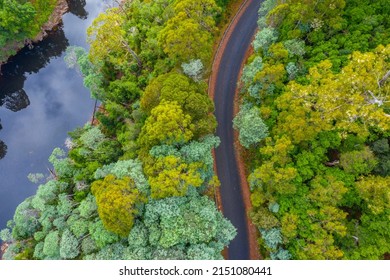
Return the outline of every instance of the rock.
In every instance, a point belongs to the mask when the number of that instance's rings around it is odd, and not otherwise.
[[[9,246],[9,244],[7,243],[3,243],[0,248],[0,260],[2,260],[2,257],[5,252]]]
[[[34,38],[30,42],[36,43],[43,40],[48,34],[48,32],[53,30],[62,23],[62,17],[65,13],[69,11],[69,6],[67,2],[67,0],[59,0],[57,5],[53,12],[49,18],[48,22],[44,24],[41,28],[41,32]]]

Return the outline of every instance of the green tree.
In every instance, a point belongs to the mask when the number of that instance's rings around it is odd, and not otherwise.
[[[388,177],[373,176],[369,176],[360,180],[356,183],[356,187],[358,191],[361,196],[366,202],[370,210],[375,214],[380,214],[389,209],[390,201],[390,181]]]
[[[259,143],[262,140],[267,137],[268,133],[268,127],[264,123],[260,116],[258,108],[254,107],[249,109],[249,106],[242,106],[240,111],[234,119],[233,122],[233,127],[239,131],[239,141],[244,147],[248,148],[252,145]]]
[[[215,132],[216,122],[214,115],[211,113],[215,110],[212,102],[206,93],[203,84],[196,84],[184,75],[172,72],[158,77],[152,81],[146,88],[141,100],[141,107],[149,114],[151,110],[164,100],[171,102],[178,102],[185,114],[191,115],[191,121],[195,127],[194,132],[195,136],[197,137]]]
[[[12,234],[15,239],[22,239],[32,237],[35,231],[40,227],[39,218],[39,211],[33,208],[32,203],[32,197],[28,198],[20,204],[18,206],[15,211],[14,218],[13,216],[13,221]]]
[[[95,222],[90,224],[89,227],[89,231],[91,235],[92,240],[95,242],[96,246],[100,249],[106,246],[106,245],[114,243],[120,240],[120,236],[112,232],[107,230],[103,224],[102,220],[98,219]]]
[[[60,253],[60,249],[59,244],[60,240],[60,236],[58,231],[51,231],[46,237],[44,241],[43,250],[43,254],[45,255],[45,259],[59,259]]]
[[[364,149],[360,151],[356,151],[348,152],[341,154],[340,159],[340,164],[346,172],[358,175],[364,174],[368,174],[374,169],[378,162],[373,153],[369,147],[364,147]]]
[[[172,196],[183,196],[187,194],[187,191],[190,186],[197,187],[201,186],[203,182],[199,169],[203,167],[200,162],[196,162],[188,164],[181,161],[181,159],[174,156],[167,156],[162,158],[158,158],[148,171],[149,175],[149,181],[151,188],[151,197],[155,199],[159,199]]]
[[[181,67],[182,67],[184,74],[185,74],[190,77],[196,82],[199,82],[201,79],[202,72],[203,68],[203,64],[201,60],[199,59],[193,59],[195,60],[191,60],[187,63],[182,63]]]
[[[191,122],[191,117],[183,112],[182,108],[175,102],[163,101],[151,111],[151,115],[147,119],[141,131],[139,139],[139,143],[145,150],[159,144],[165,144],[184,143],[189,141],[193,136],[193,132],[194,126]]]
[[[127,236],[134,222],[134,216],[136,216],[138,212],[135,205],[143,200],[139,192],[136,188],[133,180],[127,177],[121,179],[117,179],[112,175],[108,175],[103,180],[95,181],[91,187],[92,192],[96,198],[99,216],[102,220],[105,227],[109,230],[122,236]]]
[[[256,52],[260,50],[260,48],[263,52],[267,52],[269,47],[278,39],[277,31],[273,28],[265,27],[260,31],[256,34],[255,39],[252,43],[253,47]]]
[[[188,197],[168,198],[151,202],[146,205],[144,219],[144,223],[149,231],[149,241],[151,246],[160,246],[164,248],[169,248],[176,245],[180,245],[201,244],[201,243],[210,244],[214,242],[220,242],[222,246],[226,246],[231,239],[235,236],[236,230],[222,215],[215,207],[214,203],[208,198],[204,196],[202,197],[195,193]]]
[[[200,59],[203,61],[207,61],[211,54],[212,49],[212,35],[206,30],[193,18],[188,18],[185,12],[179,12],[177,15],[169,20],[163,30],[159,34],[159,41],[164,50],[165,53],[176,61],[182,63],[194,59]]]
[[[60,246],[59,253],[60,251],[60,257],[63,259],[72,259],[76,258],[79,254],[79,243],[77,239],[69,230],[65,230],[61,237]]]
[[[1,30],[0,41],[0,47],[4,46],[6,41],[14,39],[13,36],[17,36],[19,38],[23,36],[34,36],[37,34],[30,34],[30,27],[36,14],[36,10],[30,1],[3,0],[0,3],[0,26]]]
[[[103,13],[101,13],[94,21],[87,31],[88,41],[91,45],[89,56],[90,59],[93,64],[98,65],[102,61],[108,60],[111,63],[120,67],[124,67],[127,60],[132,59],[136,61],[140,70],[142,67],[142,62],[140,58],[130,46],[126,38],[126,32],[123,27],[125,18],[121,13],[119,8],[112,8]]]

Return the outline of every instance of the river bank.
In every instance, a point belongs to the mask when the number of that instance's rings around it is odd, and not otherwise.
[[[7,147],[5,155],[0,161],[0,229],[5,228],[8,220],[12,219],[16,208],[25,198],[34,194],[38,186],[27,179],[29,173],[41,173],[46,175],[47,169],[50,165],[47,159],[55,147],[65,148],[64,141],[68,135],[67,132],[83,125],[90,120],[90,116],[94,105],[94,100],[90,99],[90,92],[84,87],[82,77],[75,71],[67,67],[63,59],[67,46],[74,45],[88,48],[86,41],[86,30],[92,22],[106,7],[107,3],[99,0],[68,0],[69,11],[63,15],[62,22],[50,32],[44,40],[35,44],[33,49],[25,47],[9,59],[8,63],[3,65],[0,77],[0,116],[1,122],[0,139]]]
[[[1,243],[0,250],[0,260],[3,260],[3,255],[7,249],[9,245],[8,243],[3,243],[2,245]]]
[[[9,43],[5,46],[0,49],[0,53],[4,53],[6,54],[10,53],[12,55],[2,58],[0,55],[0,73],[1,71],[1,66],[6,63],[10,57],[14,55],[24,47],[27,46],[32,46],[33,43],[37,43],[41,41],[48,36],[48,32],[55,30],[62,22],[62,17],[65,13],[69,11],[69,6],[67,0],[58,0],[57,5],[50,16],[47,22],[41,27],[41,31],[33,38],[28,38],[23,41],[14,41]]]

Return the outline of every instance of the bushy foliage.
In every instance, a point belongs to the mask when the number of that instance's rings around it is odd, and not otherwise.
[[[256,107],[248,108],[250,106],[243,106],[240,111],[236,116],[233,121],[233,127],[239,131],[239,141],[244,147],[249,148],[250,146],[258,143],[265,138],[268,134],[268,129],[266,125],[263,121],[260,116],[259,111]]]
[[[34,39],[41,30],[42,25],[47,22],[51,13],[52,13],[57,2],[56,0],[44,1],[28,1],[6,0],[2,0],[0,3],[0,48],[1,52],[0,57],[0,62],[4,61],[11,55],[15,54],[11,46],[20,43],[18,47],[23,47],[23,41],[26,39]]]
[[[252,44],[255,51],[259,51],[260,49],[266,52],[271,45],[273,43],[277,40],[278,36],[276,30],[273,28],[266,27],[262,29],[256,34],[255,39]]]
[[[60,257],[63,259],[72,259],[76,258],[79,253],[79,243],[77,239],[69,230],[65,230],[63,234],[62,235],[60,243]]]
[[[221,252],[235,236],[236,230],[217,209],[214,202],[205,194],[219,185],[213,170],[213,159],[211,150],[219,144],[219,138],[212,136],[217,125],[213,113],[214,107],[207,94],[207,84],[202,81],[204,68],[210,62],[214,35],[217,30],[216,24],[227,1],[158,0],[154,1],[123,1],[120,7],[111,8],[97,17],[87,33],[91,48],[88,53],[80,47],[69,47],[65,59],[69,67],[77,68],[84,78],[84,84],[101,103],[93,123],[70,132],[65,144],[69,154],[59,148],[55,149],[49,159],[54,168],[48,182],[39,186],[37,194],[23,202],[18,208],[13,221],[8,225],[12,234],[12,244],[5,254],[7,258],[30,259],[222,259]],[[1,236],[9,240],[9,231],[3,231]],[[43,1],[37,0],[33,3],[40,6]]]
[[[96,199],[99,215],[102,220],[105,227],[109,230],[122,236],[127,236],[134,222],[134,217],[138,212],[135,205],[142,202],[142,198],[139,192],[136,188],[133,180],[128,177],[124,177],[123,179],[116,179],[114,175],[108,175],[102,180],[95,181],[92,185],[91,190]]]
[[[252,193],[251,198],[254,209],[250,216],[263,235],[259,244],[270,259],[382,259],[389,250],[387,244],[390,240],[390,235],[382,226],[389,223],[388,212],[388,186],[390,165],[389,154],[389,63],[389,38],[385,35],[390,27],[389,22],[382,16],[389,9],[385,1],[368,2],[354,1],[281,1],[268,0],[263,2],[259,11],[259,31],[253,43],[255,52],[243,70],[243,104],[257,104],[248,106],[257,110],[257,115],[269,127],[265,140],[256,145],[256,150],[251,148],[250,140],[245,146],[250,148],[246,153],[248,165],[252,171],[248,178]],[[255,136],[252,122],[247,128]],[[368,240],[377,239],[376,243]]]
[[[131,178],[134,182],[136,187],[140,192],[144,194],[148,194],[149,186],[148,182],[143,173],[142,163],[138,160],[128,160],[126,161],[118,161],[109,165],[104,166],[96,171],[94,175],[95,179],[101,179],[105,177],[110,174],[114,175],[117,179],[122,179],[125,177]]]
[[[12,234],[15,239],[22,239],[31,237],[35,231],[37,231],[39,227],[39,220],[38,222],[39,215],[39,211],[33,208],[32,203],[33,198],[29,198],[17,206],[13,219],[13,224],[14,222]]]
[[[181,67],[182,67],[184,74],[185,74],[190,77],[196,82],[198,82],[201,78],[202,71],[204,66],[203,65],[202,61],[199,59],[195,59],[193,60],[192,60],[187,63],[182,63]]]

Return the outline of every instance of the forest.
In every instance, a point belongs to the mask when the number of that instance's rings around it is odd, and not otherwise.
[[[49,159],[54,168],[49,181],[41,174],[29,174],[30,180],[40,184],[36,194],[28,198],[17,207],[13,220],[7,224],[8,228],[1,231],[0,238],[10,244],[3,259],[111,259],[223,259],[221,252],[236,235],[236,230],[217,208],[213,199],[219,182],[213,171],[212,149],[219,145],[219,138],[213,135],[216,125],[212,103],[207,94],[206,72],[210,64],[217,27],[225,12],[227,1],[158,0],[154,1],[126,1],[119,6],[111,8],[98,16],[88,30],[89,52],[77,46],[69,47],[65,59],[68,66],[74,68],[83,75],[85,86],[89,88],[93,97],[99,100],[100,105],[92,122],[71,132],[65,143],[67,150],[56,148]]]
[[[54,0],[0,0],[0,62],[6,61],[9,56],[16,54],[18,49],[24,46],[25,40],[33,39],[41,30],[41,26],[48,21],[49,17],[52,13],[58,1]]]
[[[29,174],[29,179],[39,185],[36,194],[28,198],[17,207],[13,218],[0,233],[0,239],[9,244],[3,259],[149,260],[157,259],[211,260],[223,258],[222,252],[236,236],[237,230],[216,206],[215,199],[220,183],[214,171],[213,149],[220,145],[220,139],[214,135],[217,125],[214,114],[214,105],[208,94],[208,78],[217,40],[228,17],[229,0],[125,0],[120,6],[110,8],[96,18],[88,30],[89,51],[77,46],[68,47],[65,59],[68,66],[81,74],[87,87],[99,105],[91,122],[71,132],[65,142],[66,149],[55,148],[49,160],[53,167],[49,178],[41,174]],[[239,85],[240,109],[232,124],[237,131],[250,186],[252,209],[248,216],[258,229],[258,247],[262,258],[275,260],[298,259],[334,260],[349,259],[390,259],[390,253],[390,9],[387,0],[264,0],[258,13],[258,30],[253,40],[251,53],[243,69]],[[0,48],[4,48],[13,41],[33,37],[48,17],[55,2],[0,0]]]
[[[234,120],[234,126],[239,132],[239,141],[245,149],[244,153],[253,208],[250,217],[260,231],[259,248],[264,258],[277,259],[388,259],[390,251],[390,88],[390,25],[388,1],[350,0],[340,1],[326,0],[322,1],[268,0],[263,2],[259,11],[258,30],[252,44],[253,52],[244,68],[241,80],[241,108]]]

